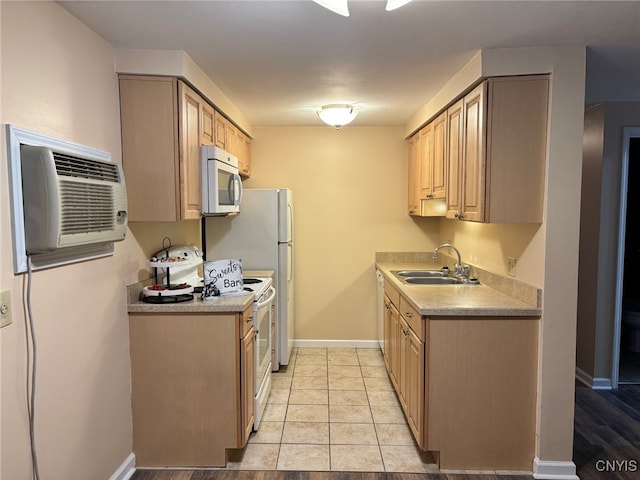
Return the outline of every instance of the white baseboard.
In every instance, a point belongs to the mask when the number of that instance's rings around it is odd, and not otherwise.
[[[534,479],[547,480],[579,480],[579,478],[576,474],[576,465],[571,461],[547,461],[541,460],[535,456],[533,464],[533,475]]]
[[[612,381],[610,378],[600,377],[593,377],[580,368],[576,367],[576,379],[587,386],[595,390],[612,390]]]
[[[303,348],[376,348],[380,348],[379,340],[294,340],[294,347]]]
[[[110,478],[110,480],[128,480],[132,477],[135,472],[135,456],[132,452]]]

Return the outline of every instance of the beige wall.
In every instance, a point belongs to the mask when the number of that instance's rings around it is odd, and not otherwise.
[[[346,126],[339,130],[326,126],[312,127],[262,127],[254,129],[252,178],[245,182],[245,188],[268,188],[287,187],[292,189],[295,203],[295,293],[296,339],[372,340],[376,338],[375,284],[375,251],[432,251],[438,240],[439,219],[427,218],[414,220],[407,215],[407,143],[403,138],[403,127],[366,127]]]
[[[586,110],[585,120],[580,249],[580,268],[578,306],[577,366],[587,374],[600,382],[611,380],[613,366],[614,330],[617,263],[621,177],[622,173],[622,151],[623,127],[640,127],[640,102],[598,104]]]
[[[34,273],[32,291],[33,312],[38,351],[36,402],[36,435],[41,478],[105,480],[111,476],[131,452],[131,425],[128,327],[125,300],[125,284],[134,282],[144,265],[144,256],[131,235],[116,245],[115,256]],[[121,162],[118,91],[113,48],[54,2],[0,2],[1,19],[2,115],[1,121],[110,152],[115,162]],[[13,275],[7,164],[3,124],[0,153],[0,213],[2,220],[0,259],[0,288],[11,290],[14,323],[0,330],[1,369],[1,478],[8,480],[31,479],[25,385],[26,370],[25,325],[22,304],[25,277]]]

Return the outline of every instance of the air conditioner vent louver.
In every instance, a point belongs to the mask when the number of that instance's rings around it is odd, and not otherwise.
[[[21,145],[21,156],[26,246],[27,253],[43,253],[65,248],[118,241],[124,239],[127,227],[127,205],[126,192],[121,167],[114,163],[69,155],[45,147]]]
[[[88,232],[96,232],[104,230],[112,230],[114,226],[114,213],[111,187],[102,185],[75,182],[62,180],[60,183],[61,187],[61,211],[62,215],[61,234],[68,234]]]
[[[57,174],[61,176],[75,177],[96,180],[112,182],[119,182],[120,180],[118,168],[115,164],[111,164],[89,160],[54,152],[53,155]]]

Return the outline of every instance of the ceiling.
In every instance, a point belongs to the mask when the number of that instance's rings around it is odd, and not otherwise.
[[[479,49],[492,48],[561,45],[587,45],[586,102],[624,100],[640,101],[640,2],[588,1],[436,1],[416,0],[392,12],[385,12],[385,0],[349,0],[350,17],[342,17],[309,0],[141,1],[111,1],[64,1],[58,2],[116,48],[184,50],[244,114],[254,126],[283,125],[318,125],[320,121],[314,112],[321,105],[329,103],[354,103],[360,112],[353,125],[404,125]]]

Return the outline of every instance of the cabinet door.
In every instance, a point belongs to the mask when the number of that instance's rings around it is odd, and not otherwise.
[[[419,135],[414,135],[409,142],[408,184],[408,211],[409,215],[420,215],[419,199],[420,193],[420,182],[421,178],[420,173],[420,142]]]
[[[419,169],[420,175],[420,199],[428,199],[433,198],[433,186],[432,182],[433,174],[433,162],[434,158],[433,141],[433,124],[428,124],[420,130],[419,134],[420,142],[420,165]]]
[[[390,307],[388,311],[389,321],[388,319],[389,329],[389,342],[388,347],[389,354],[388,358],[389,366],[388,370],[390,378],[397,391],[399,387],[400,364],[400,339],[399,335],[400,329],[400,324],[399,313],[394,304],[390,302]]]
[[[216,111],[214,116],[215,130],[215,145],[222,149],[226,151],[226,128],[227,122],[226,118]]]
[[[207,103],[203,101],[202,105],[201,128],[200,143],[203,145],[215,145],[215,112],[213,108]]]
[[[119,77],[122,142],[122,160],[125,179],[129,187],[127,191],[129,221],[175,221],[180,218],[179,203],[179,153],[178,130],[178,89],[176,78],[123,76]]]
[[[242,177],[247,178],[251,177],[251,140],[248,136],[238,130],[236,139],[238,154],[239,172]]]
[[[232,123],[227,120],[226,128],[225,133],[225,150],[233,155],[237,157],[238,155],[238,143],[237,139],[238,133],[237,128]]]
[[[446,198],[446,172],[447,168],[446,147],[447,141],[446,132],[447,120],[446,112],[444,112],[432,122],[433,134],[433,141],[432,182],[432,192],[433,198]]]
[[[241,340],[241,362],[240,369],[241,387],[242,391],[241,396],[241,419],[242,431],[239,440],[238,448],[244,447],[253,428],[254,420],[255,366],[255,329],[251,328]]]
[[[409,426],[419,444],[423,443],[423,413],[425,408],[424,395],[424,344],[416,335],[403,320],[403,348],[405,372],[405,380],[403,394],[406,406],[406,414]]]
[[[460,175],[462,170],[463,154],[464,145],[463,140],[463,121],[464,117],[463,108],[463,100],[459,100],[446,111],[447,119],[447,146],[446,144],[448,170],[447,175],[447,218],[458,218],[461,212],[461,204]]]
[[[484,82],[464,97],[464,156],[461,191],[462,195],[462,219],[472,221],[484,221],[486,177],[485,158],[485,140],[486,136],[485,127],[485,96],[486,83]]]
[[[201,115],[203,100],[198,94],[182,82],[179,82],[179,94],[181,114],[180,119],[180,138],[181,148],[180,171],[180,219],[198,219],[201,215],[201,162],[200,149],[201,127]]]

